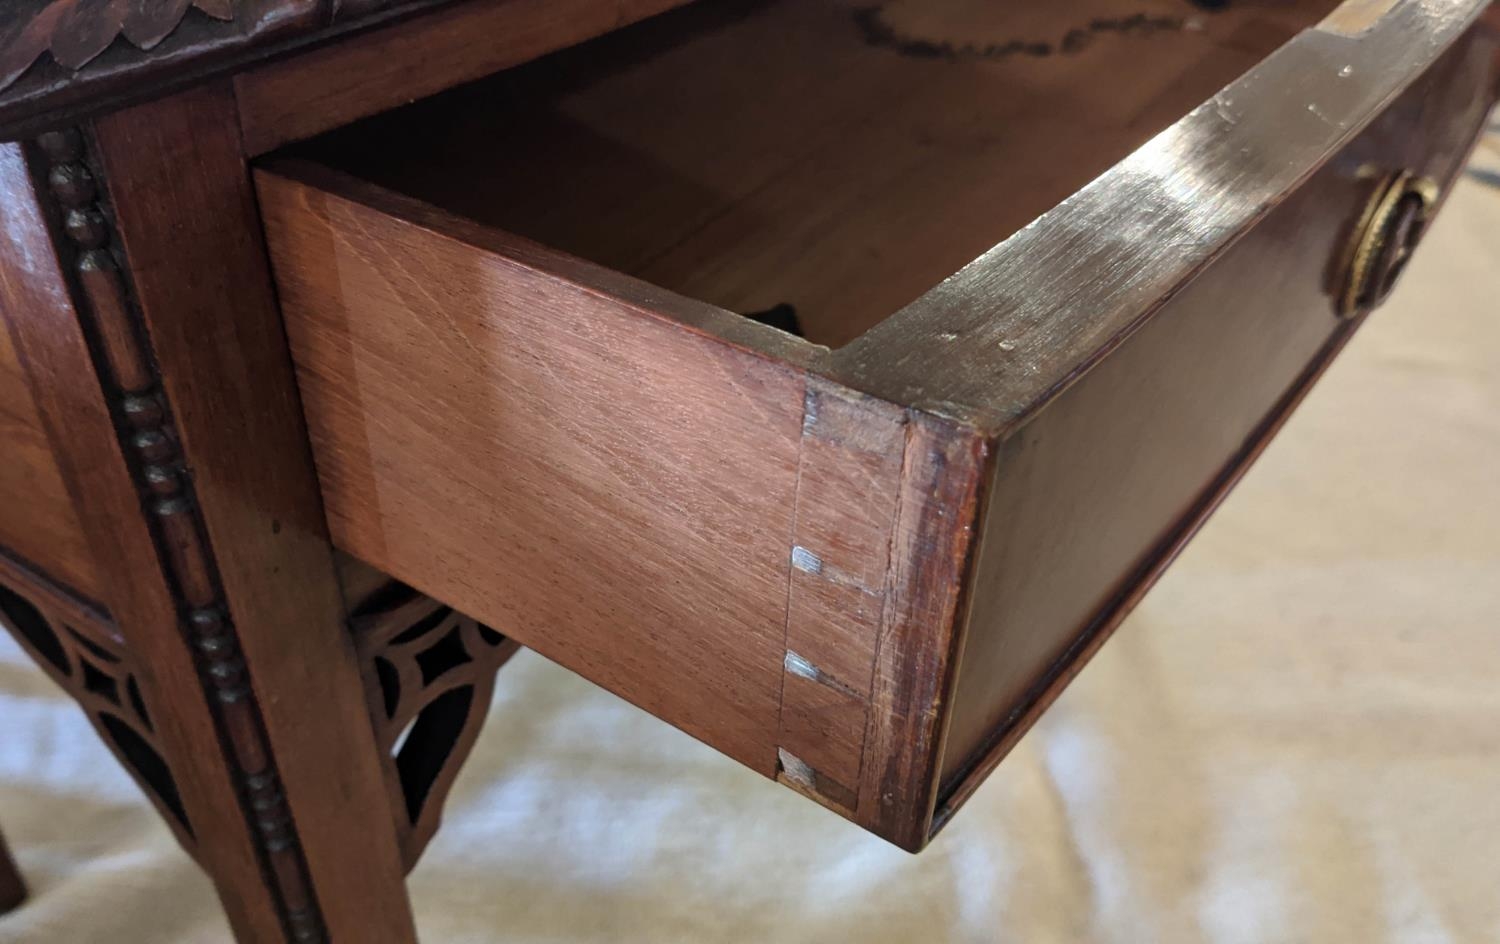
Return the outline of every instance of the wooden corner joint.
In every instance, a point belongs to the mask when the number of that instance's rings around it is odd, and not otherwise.
[[[807,382],[788,565],[788,587],[781,698],[778,718],[776,779],[847,817],[856,817],[878,638],[885,609],[886,581],[905,433],[905,411],[812,376]]]
[[[778,748],[777,781],[793,789],[823,806],[847,818],[853,818],[858,800],[858,791],[820,773],[804,761],[782,748]]]

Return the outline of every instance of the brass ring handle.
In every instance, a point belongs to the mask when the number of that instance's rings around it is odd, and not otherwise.
[[[1440,196],[1439,186],[1431,179],[1406,170],[1384,177],[1357,226],[1345,285],[1339,300],[1339,314],[1346,318],[1372,310],[1388,298],[1421,239]]]

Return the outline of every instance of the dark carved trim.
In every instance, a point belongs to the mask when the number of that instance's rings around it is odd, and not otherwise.
[[[135,659],[121,641],[117,628],[106,615],[57,586],[6,552],[0,552],[0,615],[16,639],[42,671],[78,703],[97,732],[152,801],[189,854],[196,854],[194,835],[178,793],[177,784],[161,752],[148,707],[138,683]]]
[[[98,3],[83,7],[75,0],[14,0],[23,8],[7,14],[14,18],[0,41],[0,90],[10,85],[47,53],[59,66],[76,71],[85,67],[121,37],[138,50],[150,51],[174,32],[192,7],[220,21],[233,21],[236,13],[232,0],[178,0],[166,3]]]
[[[0,139],[11,139],[44,121],[46,126],[181,88],[194,82],[242,68],[257,60],[456,0],[125,0],[2,0],[0,18]]]
[[[278,893],[288,934],[294,942],[325,941],[306,867],[271,755],[263,720],[254,697],[233,625],[222,601],[218,575],[164,394],[129,286],[128,267],[113,231],[105,188],[89,158],[87,140],[77,129],[41,135],[36,143],[46,158],[46,191],[55,202],[54,223],[62,232],[53,239],[74,283],[78,314],[89,339],[104,389],[110,393],[122,446],[137,484],[159,554],[173,583],[184,639],[193,646],[222,740],[240,778],[244,811],[259,840],[265,867]]]
[[[371,717],[393,801],[398,838],[407,870],[412,868],[439,827],[444,800],[483,725],[491,699],[496,672],[519,650],[519,645],[483,625],[395,581],[358,604],[349,620],[364,679]]]

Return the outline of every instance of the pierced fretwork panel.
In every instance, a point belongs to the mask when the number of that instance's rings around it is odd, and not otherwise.
[[[496,673],[520,646],[476,621],[397,583],[376,592],[358,607],[350,622],[363,673],[371,716],[393,794],[399,838],[408,870],[412,867],[439,826],[443,803],[481,728],[490,702]]]
[[[81,706],[98,733],[150,798],[189,852],[195,849],[193,836],[172,774],[157,742],[153,721],[143,697],[131,657],[114,632],[113,626],[102,615],[87,616],[82,607],[51,607],[36,590],[29,596],[0,584],[0,620],[39,666]]]

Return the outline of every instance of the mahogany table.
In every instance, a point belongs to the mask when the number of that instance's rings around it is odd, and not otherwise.
[[[858,824],[913,852],[929,841],[1105,639],[1244,472],[1350,335],[1392,290],[1500,93],[1496,16],[1479,0],[1009,4],[831,0],[20,0],[0,20],[0,476],[0,615],[38,664],[69,692],[210,877],[240,942],[410,942],[416,938],[403,879],[438,826],[443,797],[479,730],[498,667],[523,644]],[[21,892],[0,846],[0,901]]]

